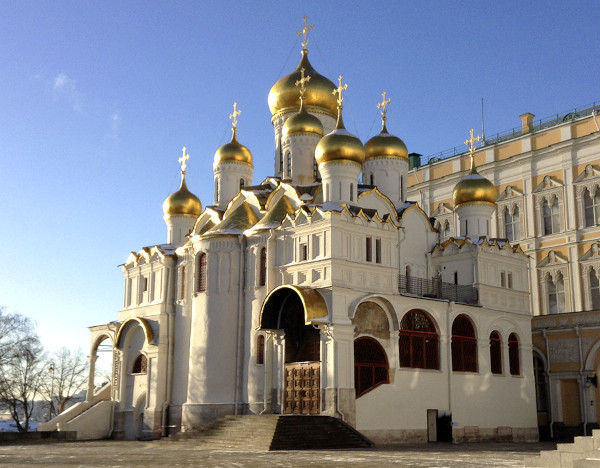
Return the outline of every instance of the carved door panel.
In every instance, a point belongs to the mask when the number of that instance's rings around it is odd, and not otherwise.
[[[309,362],[307,363],[293,363],[285,365],[285,389],[284,414],[319,414],[320,410],[320,362]]]

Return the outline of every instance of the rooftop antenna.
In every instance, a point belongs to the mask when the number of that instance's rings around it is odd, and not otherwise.
[[[481,107],[482,127],[482,138],[481,136],[482,146],[486,145],[485,144],[485,133],[484,114],[484,100],[485,99],[481,98]]]

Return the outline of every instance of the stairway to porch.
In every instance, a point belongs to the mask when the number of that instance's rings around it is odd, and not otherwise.
[[[243,416],[228,416],[215,420],[201,428],[175,434],[161,440],[171,443],[181,443],[192,444],[204,448],[252,451],[287,450],[347,449],[372,447],[372,443],[361,434],[339,419],[327,416],[317,416],[245,415]]]

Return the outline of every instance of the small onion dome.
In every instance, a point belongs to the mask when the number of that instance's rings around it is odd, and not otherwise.
[[[367,141],[365,145],[366,156],[366,160],[379,157],[386,158],[400,158],[408,160],[408,152],[405,144],[401,139],[388,133],[385,122],[384,120],[381,132]]]
[[[301,79],[301,69],[304,68],[305,74],[310,76],[310,80],[306,86],[306,92],[304,97],[306,106],[310,108],[315,107],[319,108],[335,117],[337,110],[337,101],[335,97],[332,93],[336,86],[328,79],[317,73],[308,60],[308,49],[302,49],[302,58],[295,70],[290,74],[278,80],[271,89],[268,96],[268,104],[272,115],[289,108],[298,108],[300,105],[300,99],[296,82]]]
[[[479,174],[476,170],[473,161],[468,175],[461,180],[455,187],[453,193],[454,207],[467,203],[474,203],[481,202],[493,204],[496,202],[497,194],[496,187],[487,179]]]
[[[198,197],[189,191],[186,185],[185,178],[185,172],[182,171],[181,184],[178,190],[167,197],[163,204],[163,210],[165,218],[175,216],[179,216],[198,217],[202,212],[202,205]]]
[[[313,133],[323,137],[323,126],[320,120],[315,116],[307,112],[304,106],[304,102],[302,99],[299,112],[286,120],[283,126],[282,135],[285,139],[288,135]]]
[[[330,133],[324,136],[318,143],[315,150],[315,158],[318,164],[336,161],[344,161],[356,163],[360,165],[365,161],[365,149],[360,140],[345,129],[340,108],[338,111],[338,117],[335,129]]]
[[[248,148],[240,144],[237,140],[237,128],[233,127],[232,138],[230,142],[220,147],[216,152],[214,158],[213,166],[216,166],[221,163],[226,162],[237,162],[253,166],[253,160],[252,155]]]

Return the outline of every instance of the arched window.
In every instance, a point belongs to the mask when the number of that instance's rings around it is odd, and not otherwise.
[[[509,355],[509,359],[510,375],[520,375],[520,367],[519,344],[518,336],[514,333],[510,333],[508,341]]]
[[[555,283],[550,275],[547,276],[546,283],[546,289],[548,301],[548,313],[553,314],[560,313],[565,311],[565,298],[564,281],[561,273],[558,273]]]
[[[401,367],[432,369],[439,369],[439,339],[438,334],[433,322],[426,313],[419,311],[410,311],[402,318],[399,340],[400,362]]]
[[[542,207],[543,217],[543,234],[546,235],[557,233],[560,231],[558,198],[554,197],[551,204],[548,200],[544,200]]]
[[[265,286],[266,282],[267,259],[267,255],[266,248],[263,247],[260,252],[259,269],[259,286]]]
[[[490,360],[491,370],[492,374],[502,374],[502,343],[500,334],[496,331],[492,331],[489,338],[490,342]]]
[[[505,208],[504,213],[505,232],[505,236],[510,243],[519,239],[520,239],[519,212],[519,207],[515,206],[512,215],[508,207]]]
[[[259,335],[257,336],[256,347],[256,364],[260,365],[264,364],[265,344],[265,340],[264,335]]]
[[[404,199],[403,198],[404,188],[404,179],[402,175],[401,174],[399,180],[400,196],[400,200]]]
[[[245,182],[243,178],[240,178],[239,187],[241,191],[245,186]]]
[[[354,191],[354,186],[352,182],[350,185],[350,201],[353,201],[354,199],[353,195]]]
[[[139,355],[138,355],[133,364],[131,373],[134,374],[143,374],[147,373],[148,367],[147,357],[145,355],[141,354]]]
[[[217,178],[215,181],[215,187],[214,192],[215,190],[214,196],[215,202],[218,203],[219,201],[219,181]]]
[[[318,169],[318,165],[316,159],[313,159],[313,175],[316,180],[318,180],[320,179]]]
[[[600,189],[597,187],[595,187],[595,192],[593,198],[590,194],[589,190],[586,188],[583,193],[584,217],[585,223],[585,227],[590,227],[595,226],[600,223]]]
[[[536,404],[538,412],[546,412],[548,409],[548,403],[546,385],[546,376],[543,362],[541,358],[534,353],[533,360],[533,365],[535,382],[536,390]]]
[[[281,153],[281,149],[280,148],[279,161],[279,168],[280,176],[283,176],[284,166],[284,162],[283,157]]]
[[[196,283],[195,292],[205,292],[207,287],[207,253],[200,253],[196,258]]]
[[[178,292],[177,297],[178,295],[178,300],[182,300],[185,299],[186,285],[186,266],[182,265],[179,269],[178,274],[178,288],[177,290]]]
[[[454,372],[477,372],[477,341],[473,325],[470,319],[465,315],[461,314],[455,318],[452,327],[452,341],[451,345],[452,353],[452,367]]]
[[[287,168],[286,173],[287,177],[291,177],[292,171],[291,153],[289,152],[287,153],[286,154],[286,158]]]
[[[370,175],[370,185],[375,185],[375,180],[374,175],[372,172]]]
[[[596,310],[600,309],[600,284],[598,276],[596,270],[592,269],[589,274],[590,286],[590,294],[591,302],[590,300],[592,310]]]
[[[381,346],[375,339],[367,337],[362,337],[355,340],[354,345],[355,379],[355,389],[357,398],[363,395],[381,384],[389,383],[387,355]]]

